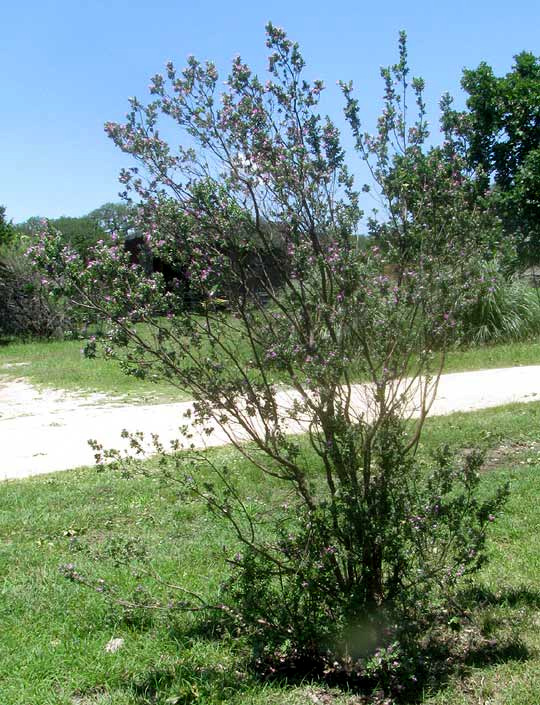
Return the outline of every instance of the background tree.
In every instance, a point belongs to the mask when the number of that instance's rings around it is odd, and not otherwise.
[[[540,59],[528,51],[516,55],[512,70],[502,77],[495,76],[491,67],[483,61],[476,69],[467,69],[463,71],[462,86],[468,95],[466,112],[448,114],[454,131],[464,139],[466,157],[471,168],[482,170],[480,182],[484,190],[493,188],[491,196],[508,233],[516,235],[520,255],[523,260],[540,261]]]
[[[87,257],[89,250],[93,246],[100,240],[107,238],[107,234],[95,218],[93,218],[89,215],[78,217],[72,217],[62,216],[51,221],[53,227],[61,232],[66,242],[84,257]]]
[[[55,219],[48,219],[52,227],[62,234],[63,240],[83,256],[87,257],[89,251],[99,240],[110,239],[113,234],[123,241],[130,237],[141,236],[136,229],[136,213],[134,208],[128,204],[118,203],[107,203],[85,215],[77,217],[62,216]],[[26,221],[13,227],[17,233],[31,240],[43,227],[43,217],[31,217]]]
[[[87,217],[95,221],[103,231],[107,233],[109,237],[115,234],[124,240],[129,237],[135,237],[141,235],[137,229],[137,210],[133,205],[126,203],[121,203],[108,202],[90,212]]]
[[[14,227],[17,233],[18,237],[24,236],[22,237],[30,238],[34,236],[42,230],[44,218],[37,216],[32,216],[25,221],[15,224]]]

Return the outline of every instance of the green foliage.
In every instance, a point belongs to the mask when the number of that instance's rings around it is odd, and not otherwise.
[[[7,247],[11,246],[15,238],[15,231],[14,227],[12,223],[7,221],[5,213],[7,212],[4,206],[0,206],[0,250],[4,249]]]
[[[374,477],[353,495],[352,488],[337,499],[323,502],[311,511],[304,506],[286,505],[276,523],[280,531],[258,547],[250,547],[233,558],[236,569],[223,593],[238,610],[237,628],[247,630],[260,668],[279,668],[284,661],[288,664],[318,663],[321,672],[333,665],[338,672],[350,657],[355,664],[357,679],[365,675],[369,659],[375,650],[388,648],[392,643],[404,644],[413,631],[423,625],[427,615],[433,619],[434,607],[442,596],[451,595],[463,576],[475,573],[484,562],[486,528],[505,501],[507,491],[504,487],[487,500],[478,500],[477,493],[482,456],[472,453],[461,464],[444,448],[426,465],[408,457],[400,424],[391,424],[381,432],[373,452]]]
[[[18,240],[29,243],[33,241],[35,234],[39,232],[42,228],[44,219],[36,216],[32,216],[25,221],[14,225]]]
[[[101,229],[110,237],[116,235],[123,239],[137,231],[137,226],[136,209],[132,206],[126,203],[117,203],[109,202],[90,212],[86,217],[91,219],[96,222]]]
[[[69,326],[68,318],[59,301],[45,288],[43,278],[36,272],[31,263],[26,257],[24,251],[28,241],[19,228],[6,220],[5,207],[0,206],[0,338],[5,339],[14,337],[23,339],[38,338],[52,338],[61,336]]]
[[[540,59],[529,52],[523,52],[515,56],[513,69],[503,77],[496,77],[491,67],[484,62],[475,69],[464,70],[462,84],[468,95],[467,103],[468,111],[461,113],[447,113],[448,123],[464,141],[466,158],[471,168],[481,170],[480,183],[484,189],[490,189],[490,179],[494,179],[494,188],[490,196],[502,218],[508,232],[516,235],[521,259],[537,262],[540,256],[540,146]]]
[[[136,233],[136,215],[134,207],[121,203],[107,203],[85,215],[77,217],[62,216],[55,219],[45,219],[38,217],[31,217],[26,221],[13,226],[15,232],[19,239],[24,239],[28,242],[33,242],[36,236],[43,228],[44,221],[47,220],[51,227],[61,233],[63,244],[71,247],[86,260],[88,256],[90,249],[103,239],[110,242],[112,237],[117,237],[123,241],[127,237]]]
[[[0,337],[14,337],[23,339],[38,338],[52,338],[62,336],[71,324],[61,303],[52,296],[43,283],[40,277],[22,254],[15,250],[9,250],[0,255]]]
[[[86,258],[91,247],[95,245],[98,241],[106,238],[106,234],[104,230],[95,219],[89,215],[80,217],[68,217],[64,216],[50,221],[51,226],[61,232],[65,243],[70,245],[85,258]]]
[[[481,286],[473,299],[469,299],[457,316],[461,324],[459,332],[462,342],[479,345],[526,340],[536,338],[540,333],[540,293],[518,279],[505,276],[496,261],[482,264]]]

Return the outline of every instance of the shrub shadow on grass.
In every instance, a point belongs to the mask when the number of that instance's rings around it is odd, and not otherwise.
[[[460,592],[460,601],[472,607],[483,607],[487,606],[498,607],[523,607],[540,608],[540,590],[532,589],[528,587],[505,587],[495,592],[483,586],[478,586]]]
[[[182,632],[178,626],[172,629],[184,642],[176,657],[161,660],[141,671],[127,675],[121,689],[141,705],[165,702],[176,705],[185,705],[200,701],[211,703],[231,700],[242,702],[243,693],[254,693],[272,686],[279,690],[313,687],[322,694],[316,702],[340,705],[352,703],[356,705],[382,705],[390,702],[396,705],[415,705],[422,702],[427,692],[434,694],[444,691],[453,677],[466,677],[473,669],[514,661],[523,661],[529,659],[529,650],[519,639],[508,635],[498,640],[484,637],[476,630],[464,628],[458,633],[442,630],[415,650],[409,650],[402,668],[390,677],[384,672],[368,676],[342,668],[328,668],[328,663],[300,660],[282,664],[271,671],[258,666],[244,654],[237,654],[226,650],[220,655],[222,640],[208,621]],[[231,637],[224,634],[225,641],[232,642]]]
[[[423,702],[426,692],[433,694],[444,691],[453,679],[466,677],[475,669],[503,663],[527,661],[530,656],[529,650],[517,633],[510,615],[500,615],[498,608],[540,607],[540,592],[525,587],[509,588],[494,592],[480,586],[461,592],[460,600],[474,615],[474,621],[463,619],[454,631],[445,622],[434,627],[431,634],[411,640],[404,648],[400,666],[391,674],[384,665],[379,672],[364,672],[351,663],[333,664],[327,659],[298,658],[279,663],[279,658],[261,663],[256,661],[244,640],[238,641],[220,618],[206,615],[186,619],[186,615],[168,620],[168,637],[179,644],[178,656],[155,664],[127,677],[122,687],[141,705],[153,702],[165,702],[182,705],[200,700],[204,702],[219,702],[224,693],[241,701],[242,693],[254,692],[271,684],[279,689],[313,686],[326,695],[324,702],[342,704],[346,702],[375,705],[391,702],[402,705],[412,705]],[[130,627],[144,632],[148,625],[131,623]],[[491,624],[491,629],[484,629],[487,623]]]
[[[178,661],[152,667],[128,680],[124,683],[124,689],[135,697],[135,702],[146,705],[150,703],[166,702],[175,705],[186,705],[201,700],[205,702],[222,702],[221,697],[237,695],[253,687],[253,680],[243,672],[233,668],[229,668],[219,663],[215,664],[201,664],[194,661],[187,655],[185,659],[178,659]]]
[[[470,650],[464,662],[466,666],[476,667],[475,668],[513,661],[520,662],[528,660],[531,655],[529,650],[522,640],[516,637],[509,640],[499,643],[494,640],[487,644]]]
[[[495,630],[495,636],[486,637],[480,628],[473,628],[465,620],[457,632],[445,625],[437,627],[431,636],[420,639],[420,643],[404,648],[401,665],[392,674],[384,664],[378,672],[365,672],[350,663],[337,664],[323,658],[318,660],[299,657],[295,660],[258,662],[253,658],[239,667],[249,672],[252,684],[257,682],[262,686],[269,682],[282,687],[297,687],[309,684],[328,692],[337,690],[355,697],[354,702],[376,705],[389,702],[410,705],[422,702],[427,691],[434,694],[445,690],[453,678],[466,676],[474,669],[502,663],[526,661],[530,656],[529,649],[515,633],[505,633],[504,628]],[[190,637],[200,641],[214,642],[224,635],[223,629],[217,620],[197,620],[189,631]],[[515,590],[500,598],[503,604],[508,605],[511,599],[518,606],[525,599],[540,603],[540,595],[535,595],[524,590]],[[476,601],[476,592],[471,591],[469,597],[472,604]],[[477,619],[482,620],[481,607]]]
[[[457,639],[455,644],[448,648],[443,645],[437,647],[432,644],[419,656],[419,661],[423,662],[417,673],[417,681],[414,688],[409,688],[402,698],[398,698],[395,702],[415,704],[422,702],[427,692],[434,695],[445,690],[453,679],[457,677],[461,679],[469,676],[474,669],[483,668],[503,663],[526,661],[530,656],[530,652],[522,641],[518,638],[487,639],[476,636],[471,643],[465,643],[467,639]]]

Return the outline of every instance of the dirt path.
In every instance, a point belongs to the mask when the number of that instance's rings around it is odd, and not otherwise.
[[[100,395],[85,396],[54,390],[39,391],[23,380],[0,381],[0,432],[1,452],[0,479],[17,478],[94,464],[93,453],[87,442],[89,438],[96,439],[106,447],[122,448],[127,444],[119,437],[123,429],[148,433],[157,432],[165,443],[179,437],[178,427],[185,423],[185,414],[191,407],[191,402],[184,402],[145,406],[127,405]],[[458,411],[469,411],[516,402],[540,401],[540,366],[521,367],[448,374],[441,378],[432,414],[446,414]],[[229,442],[228,434],[217,426],[210,436],[194,430],[193,442],[199,447],[222,445]],[[285,415],[294,398],[294,393],[279,392],[278,402]],[[355,405],[361,410],[363,402],[363,386],[355,387]],[[289,432],[298,432],[302,428],[296,423],[290,423]]]

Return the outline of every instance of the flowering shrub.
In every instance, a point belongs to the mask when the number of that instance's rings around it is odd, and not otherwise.
[[[478,458],[472,455],[462,468],[444,453],[426,467],[415,456],[422,425],[434,394],[447,340],[454,334],[456,306],[474,291],[479,258],[489,255],[492,240],[482,214],[467,206],[467,183],[450,147],[424,152],[426,134],[421,81],[413,80],[420,113],[414,128],[406,126],[404,105],[408,70],[403,36],[400,63],[384,72],[387,103],[375,136],[363,136],[351,84],[344,85],[347,117],[387,206],[388,221],[370,221],[374,239],[366,248],[358,238],[361,216],[359,201],[335,124],[316,113],[323,82],[305,80],[300,50],[280,29],[268,24],[269,80],[264,83],[237,57],[222,96],[217,96],[218,76],[215,65],[191,58],[182,73],[168,62],[165,76],[155,75],[151,86],[152,100],[146,106],[133,98],[126,124],[108,123],[105,129],[119,147],[139,162],[120,175],[128,196],[138,196],[140,224],[152,253],[189,278],[189,291],[200,302],[196,311],[186,300],[186,285],[180,276],[166,284],[160,274],[147,274],[117,245],[99,245],[86,266],[55,237],[45,238],[32,254],[51,282],[80,309],[99,314],[111,324],[106,352],[119,358],[129,373],[170,379],[193,395],[198,423],[207,428],[211,421],[239,427],[249,444],[230,439],[264,478],[271,478],[284,488],[271,506],[258,507],[241,496],[231,475],[200,453],[196,463],[207,463],[216,475],[215,482],[201,482],[191,452],[162,456],[161,470],[233,527],[242,550],[230,559],[231,575],[222,595],[224,607],[238,628],[250,636],[262,661],[368,656],[395,638],[395,619],[409,619],[449,596],[459,580],[481,566],[486,528],[504,500],[504,491],[482,501],[476,497]],[[169,118],[186,134],[186,145],[173,149],[158,132],[158,118]],[[275,379],[285,383],[295,395],[285,419]],[[307,430],[303,440],[287,435],[290,423]],[[360,390],[352,382],[358,377],[367,382]]]

